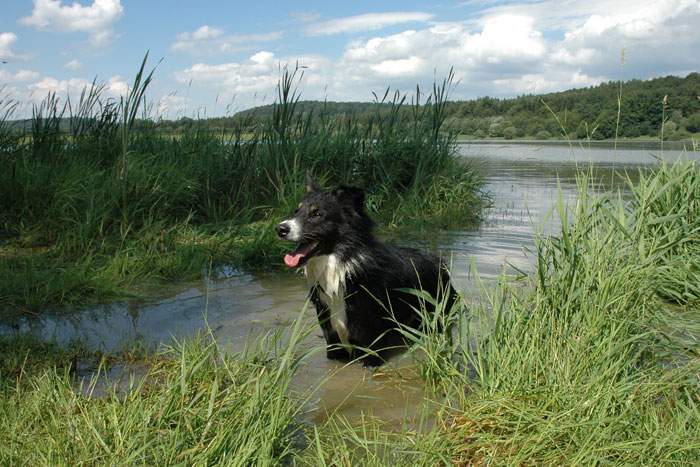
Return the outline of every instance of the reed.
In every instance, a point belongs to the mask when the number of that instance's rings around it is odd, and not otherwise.
[[[273,224],[293,210],[302,191],[305,174],[311,170],[328,185],[348,183],[367,187],[370,209],[385,230],[411,226],[441,227],[475,222],[485,201],[478,172],[455,154],[454,137],[441,129],[452,76],[435,87],[425,103],[419,89],[411,105],[404,96],[387,92],[367,124],[354,117],[331,118],[298,112],[300,69],[284,69],[279,80],[277,100],[270,118],[261,122],[250,118],[235,119],[231,131],[214,133],[197,120],[177,136],[160,133],[157,120],[148,118],[144,101],[152,76],[145,58],[127,95],[119,100],[106,99],[98,82],[85,89],[75,105],[52,94],[34,108],[30,135],[24,135],[10,122],[14,107],[6,103],[0,119],[0,236],[6,239],[0,255],[0,271],[12,270],[28,280],[0,280],[0,305],[7,309],[36,310],[47,306],[79,304],[134,292],[133,284],[200,276],[207,266],[231,262],[250,267],[277,267],[281,246],[273,241]],[[32,278],[41,278],[49,284],[47,292]]]

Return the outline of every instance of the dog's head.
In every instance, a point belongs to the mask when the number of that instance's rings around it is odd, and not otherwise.
[[[364,191],[359,187],[341,186],[335,189],[326,191],[320,189],[316,181],[307,176],[306,192],[293,215],[276,226],[276,232],[281,239],[297,243],[297,248],[285,255],[284,262],[290,269],[304,265],[311,257],[338,252],[342,245],[347,245],[371,234],[371,222],[364,211]]]

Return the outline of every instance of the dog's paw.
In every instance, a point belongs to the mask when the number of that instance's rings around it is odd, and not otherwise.
[[[338,346],[333,345],[328,347],[326,354],[327,358],[333,360],[348,360],[350,357],[346,349]]]
[[[378,356],[374,355],[366,354],[362,359],[363,367],[368,368],[373,368],[378,367],[384,364],[385,360]]]

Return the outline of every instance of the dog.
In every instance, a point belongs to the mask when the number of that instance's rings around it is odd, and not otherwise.
[[[456,294],[449,280],[449,274],[443,262],[434,256],[415,249],[391,246],[378,241],[373,234],[374,223],[365,211],[365,194],[362,188],[345,186],[323,191],[312,177],[307,177],[306,192],[293,215],[275,226],[279,239],[297,243],[296,248],[284,256],[285,266],[294,269],[303,268],[310,290],[310,299],[315,306],[318,318],[327,346],[327,358],[338,360],[360,358],[365,366],[378,366],[384,363],[391,350],[405,344],[399,328],[406,327],[418,329],[422,326],[422,314],[417,311],[423,309],[429,313],[435,313],[435,306],[414,292],[419,289],[427,292],[434,298],[444,297],[449,301],[444,309],[449,310],[456,299]]]

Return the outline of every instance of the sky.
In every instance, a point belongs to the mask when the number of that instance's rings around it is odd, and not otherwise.
[[[371,101],[373,92],[382,95],[387,87],[410,93],[418,85],[425,89],[454,69],[456,82],[451,92],[452,99],[468,99],[483,96],[504,97],[585,87],[617,79],[645,79],[669,75],[683,75],[700,69],[700,0],[539,0],[509,1],[481,0],[425,2],[411,1],[272,1],[88,0],[1,0],[0,62],[0,101],[11,99],[21,104],[19,112],[26,113],[49,92],[75,99],[81,89],[95,79],[105,84],[105,97],[118,97],[127,91],[147,50],[156,76],[148,92],[155,113],[164,118],[221,116],[274,101],[276,84],[282,68],[301,66],[304,73],[300,86],[302,98],[338,101]]]

